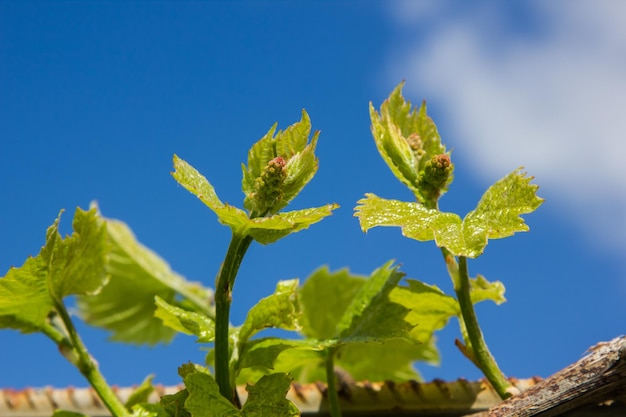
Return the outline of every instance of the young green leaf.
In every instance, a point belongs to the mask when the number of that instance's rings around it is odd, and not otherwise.
[[[169,265],[154,252],[140,243],[126,224],[116,220],[103,218],[110,247],[108,270],[111,276],[110,281],[97,296],[83,296],[78,298],[77,303],[81,316],[87,323],[104,328],[112,332],[111,339],[123,342],[140,344],[145,343],[150,345],[171,340],[175,333],[172,329],[164,326],[161,320],[155,317],[155,295],[172,304],[178,294],[188,299],[193,299],[196,306],[208,306],[212,293],[198,284],[189,282],[173,271]]]
[[[301,313],[299,304],[297,291],[298,287],[298,279],[279,281],[273,294],[261,300],[254,306],[250,309],[244,322],[239,332],[238,339],[241,347],[247,342],[249,338],[258,332],[266,328],[275,328],[287,330],[299,330],[299,325],[298,320]]]
[[[390,261],[375,271],[365,282],[348,307],[339,321],[337,328],[341,342],[357,342],[381,341],[391,338],[407,338],[410,331],[414,326],[406,321],[405,318],[410,310],[399,304],[392,302],[389,297],[390,293],[405,275],[398,271],[398,266],[391,268],[392,262]]]
[[[185,409],[194,417],[237,417],[242,416],[241,412],[229,401],[220,394],[219,388],[213,377],[205,373],[199,372],[192,372],[184,377],[185,386],[189,394],[184,405]]]
[[[131,409],[132,412],[131,417],[182,417],[181,414],[170,414],[159,404],[143,403],[135,404]]]
[[[267,134],[252,146],[248,154],[248,167],[242,166],[243,175],[242,188],[245,195],[244,207],[251,212],[259,215],[274,214],[287,205],[314,176],[318,168],[318,161],[314,153],[318,138],[319,132],[315,133],[310,143],[308,143],[311,127],[310,117],[303,109],[301,120],[290,126],[284,131],[278,131],[274,137],[276,123]],[[273,193],[269,201],[265,189],[267,182],[264,176],[269,165],[276,160],[282,161],[284,168],[284,177],[280,183],[280,187],[277,194]]]
[[[217,214],[220,223],[228,226],[236,233],[243,236],[247,235],[251,236],[260,243],[265,244],[272,243],[289,234],[302,230],[332,214],[332,210],[336,209],[339,205],[331,204],[320,207],[279,213],[272,216],[251,218],[242,210],[221,202],[215,193],[214,189],[206,179],[193,167],[175,155],[174,160],[175,171],[172,175],[181,185],[195,195]]]
[[[336,365],[347,371],[352,378],[357,381],[367,380],[374,381],[391,381],[398,382],[410,380],[421,380],[421,376],[414,367],[415,362],[427,363],[435,365],[439,363],[439,354],[433,339],[425,343],[419,344],[401,339],[389,339],[381,343],[352,343],[342,346],[339,357],[335,361]],[[318,374],[317,379],[322,378]]]
[[[336,343],[334,340],[326,340],[304,339],[292,340],[271,337],[252,340],[246,343],[241,353],[241,359],[238,364],[239,382],[248,382],[255,381],[272,370],[291,373],[296,369],[302,366],[310,363],[311,359],[320,352]]]
[[[421,342],[427,342],[432,339],[434,332],[445,327],[450,318],[461,315],[461,310],[457,300],[453,297],[446,294],[434,285],[429,285],[415,279],[406,279],[408,285],[399,286],[391,292],[390,299],[394,302],[402,305],[411,310],[405,319],[416,326],[410,331],[413,338]],[[499,304],[505,301],[503,284],[498,281],[491,283],[480,275],[475,279],[470,279],[470,296],[473,303],[489,300]]]
[[[35,257],[29,257],[21,267],[12,267],[0,281],[0,328],[11,328],[26,333],[36,332],[45,325],[48,314],[53,308],[53,301],[48,291],[46,279],[46,265],[43,259],[39,255]]]
[[[29,257],[21,267],[12,267],[0,281],[0,326],[30,332],[39,330],[46,325],[48,316],[55,308],[55,304],[68,295],[94,293],[100,290],[107,280],[106,264],[107,242],[104,236],[104,226],[98,223],[96,210],[84,211],[78,208],[75,214],[73,225],[74,230],[73,235],[63,238],[58,234],[60,215],[48,229],[46,236],[46,243],[37,257]]]
[[[463,221],[458,215],[427,208],[418,203],[403,202],[395,200],[387,200],[371,194],[366,194],[366,198],[359,201],[354,214],[359,218],[362,230],[366,231],[377,226],[394,226],[401,227],[404,236],[421,241],[434,240],[439,247],[444,247],[454,255],[475,258],[483,252],[488,240],[507,237],[517,232],[527,231],[528,227],[520,216],[534,211],[544,200],[536,196],[537,185],[529,184],[533,177],[527,177],[518,169],[505,177],[489,188],[479,202],[476,209],[467,214]]]
[[[430,340],[422,346],[416,346],[413,342],[397,343],[387,337],[412,339],[409,332],[413,326],[403,321],[409,310],[401,305],[390,301],[389,296],[403,275],[388,263],[376,271],[368,278],[352,275],[346,269],[332,273],[326,268],[317,269],[305,282],[299,292],[304,311],[302,332],[310,338],[302,340],[284,340],[272,338],[254,340],[245,345],[241,353],[239,382],[250,381],[270,371],[288,372],[302,383],[324,378],[324,351],[331,347],[341,346],[341,352],[335,363],[350,372],[356,372],[360,375],[365,375],[368,369],[377,369],[375,374],[384,379],[399,380],[402,376],[419,377],[410,364],[416,360],[425,360],[433,362],[439,359]],[[390,344],[403,349],[385,368],[375,361]],[[363,352],[373,353],[371,357],[356,357]],[[362,342],[384,342],[379,344]]]
[[[441,142],[437,129],[433,121],[427,116],[425,103],[418,110],[412,107],[411,103],[405,100],[402,95],[403,82],[393,90],[388,99],[382,103],[379,115],[370,102],[370,116],[372,124],[372,134],[379,152],[395,176],[409,188],[416,196],[420,202],[425,203],[429,202],[435,193],[437,198],[446,191],[452,180],[452,165],[447,176],[439,186],[439,190],[434,193],[428,181],[424,182],[424,172],[427,165],[435,156],[449,156]]]
[[[150,375],[146,377],[139,387],[137,387],[126,401],[124,405],[128,409],[132,409],[135,405],[148,402],[149,396],[153,393],[154,389],[152,382],[154,375]]]
[[[242,409],[242,415],[246,417],[283,417],[300,416],[300,411],[294,404],[285,398],[291,383],[291,379],[285,372],[263,376],[255,385],[247,385],[248,397]]]
[[[48,270],[48,280],[52,297],[56,300],[60,300],[69,295],[82,294],[96,294],[107,281],[108,276],[105,268],[107,261],[107,243],[105,235],[105,228],[99,221],[97,211],[93,209],[86,211],[77,208],[73,221],[73,231],[72,235],[63,239],[58,232],[58,218],[53,227],[48,229],[46,244],[42,249],[40,254],[46,263]]]
[[[188,399],[189,393],[187,389],[184,389],[174,394],[165,395],[161,397],[159,404],[165,412],[168,417],[191,417],[189,411],[184,408],[185,401]]]
[[[322,267],[312,273],[306,280],[300,289],[299,293],[303,308],[303,313],[301,321],[302,328],[301,333],[311,339],[330,339],[338,336],[337,324],[339,318],[343,316],[345,311],[365,283],[367,277],[352,275],[346,268],[335,272],[330,272],[327,267]]]
[[[505,291],[504,285],[499,281],[489,282],[483,275],[477,275],[475,279],[470,279],[470,295],[473,304],[486,300],[490,300],[499,305],[507,301],[504,295]]]
[[[324,206],[279,213],[273,216],[260,218],[249,219],[243,232],[251,236],[257,241],[262,244],[270,244],[292,233],[301,231],[331,215],[333,210],[339,207],[337,204],[329,204]]]
[[[398,286],[389,296],[394,302],[404,306],[410,310],[406,318],[406,320],[415,326],[410,331],[414,339],[424,343],[432,339],[434,332],[443,328],[447,323],[450,318],[460,314],[460,309],[456,299],[446,294],[434,285],[429,285],[413,279],[406,279],[407,286]]]
[[[186,310],[168,303],[156,295],[155,299],[156,307],[155,316],[163,321],[164,325],[176,331],[186,334],[192,334],[197,336],[197,342],[202,343],[208,343],[214,341],[215,331],[215,322],[210,318],[203,314]]]

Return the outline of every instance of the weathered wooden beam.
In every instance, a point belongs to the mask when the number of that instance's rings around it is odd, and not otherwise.
[[[473,414],[472,417],[531,417],[535,416],[546,417],[572,415],[567,413],[573,410],[588,408],[593,408],[593,415],[599,415],[602,409],[610,413],[612,403],[616,403],[615,410],[622,406],[616,402],[624,403],[626,399],[626,336],[621,336],[610,341],[600,343],[590,348],[587,355],[575,363],[567,367],[518,395],[490,408],[488,412]],[[626,416],[626,407],[620,409],[620,415]]]

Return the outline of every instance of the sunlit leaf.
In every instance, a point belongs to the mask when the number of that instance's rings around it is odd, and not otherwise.
[[[410,309],[410,313],[406,317],[407,321],[415,325],[411,332],[412,337],[416,340],[425,343],[432,339],[435,332],[445,327],[450,318],[462,315],[457,299],[446,294],[434,285],[429,285],[414,279],[406,279],[407,285],[400,286],[393,290],[390,295],[391,300]],[[489,300],[499,304],[505,301],[503,284],[498,281],[491,283],[480,275],[475,279],[470,279],[470,295],[473,303]]]
[[[197,336],[197,342],[204,343],[213,342],[215,335],[215,322],[204,314],[186,310],[168,303],[157,296],[155,299],[156,305],[155,317],[161,319],[164,325],[176,331],[187,334],[191,334]]]
[[[506,299],[504,295],[505,291],[504,285],[499,281],[490,282],[486,280],[486,278],[481,275],[477,275],[476,279],[470,279],[470,292],[472,303],[475,304],[482,301],[488,300],[492,301],[498,305],[506,301]]]
[[[366,198],[359,200],[355,214],[359,218],[362,230],[366,231],[377,226],[392,226],[401,227],[403,236],[422,241],[434,240],[439,247],[446,247],[453,255],[474,258],[483,253],[488,240],[507,237],[517,232],[527,231],[528,227],[520,216],[533,211],[544,201],[535,194],[538,187],[530,183],[533,177],[527,177],[520,170],[516,170],[490,187],[480,200],[476,209],[472,211],[462,220],[458,215],[427,208],[418,203],[405,202],[384,199],[372,194],[366,194]]]
[[[60,302],[65,296],[98,292],[107,281],[107,243],[104,233],[104,226],[99,224],[96,210],[84,211],[78,208],[74,217],[72,235],[62,238],[58,231],[60,215],[48,229],[46,235],[46,242],[37,256],[28,258],[21,267],[12,267],[0,281],[0,326],[19,330],[23,332],[32,332],[41,329],[46,323],[48,316],[55,308],[55,303]]]
[[[140,403],[134,405],[131,409],[132,412],[131,417],[183,417],[179,414],[169,414],[160,404]]]
[[[130,409],[136,405],[143,403],[147,403],[150,396],[154,390],[152,382],[154,375],[150,375],[144,379],[144,380],[133,392],[124,404],[126,408]]]
[[[248,234],[261,244],[267,244],[272,243],[287,235],[306,229],[311,225],[320,221],[326,217],[331,215],[333,210],[339,207],[337,204],[329,204],[321,207],[305,209],[279,213],[273,216],[249,219],[244,229],[239,229],[241,233]]]
[[[267,373],[271,370],[282,372],[291,372],[295,369],[303,364],[299,359],[306,356],[296,352],[319,352],[331,346],[335,345],[336,341],[332,340],[326,340],[304,339],[292,340],[270,337],[248,341],[241,353],[241,359],[238,365],[238,370],[241,371],[247,368],[254,368],[260,372],[259,376]],[[252,381],[257,379],[250,379],[251,372],[243,372],[247,377],[246,382]]]
[[[423,189],[424,185],[420,180],[427,162],[437,155],[449,155],[443,145],[435,124],[427,115],[425,102],[418,110],[402,97],[402,88],[405,83],[400,83],[381,106],[379,114],[370,102],[370,116],[372,124],[372,134],[379,152],[395,176],[409,188],[423,204],[428,198],[429,193]],[[438,195],[444,194],[452,180],[452,175],[450,175],[447,182],[439,191]]]
[[[40,255],[46,263],[48,270],[47,279],[50,285],[51,295],[58,300],[70,295],[81,294],[93,294],[98,292],[107,281],[106,258],[108,248],[105,233],[105,228],[98,219],[97,210],[84,211],[77,207],[73,221],[73,232],[71,236],[62,239],[57,230],[58,219],[54,226],[48,229],[46,244],[41,250]]]
[[[397,382],[411,380],[421,380],[420,374],[414,367],[415,362],[435,364],[439,363],[439,356],[433,340],[420,344],[401,339],[393,338],[380,343],[351,343],[342,347],[339,356],[335,361],[335,365],[348,372],[351,377],[356,381],[368,380],[373,381],[393,381]]]
[[[261,300],[249,310],[246,318],[239,332],[239,341],[242,345],[251,337],[258,332],[266,328],[274,328],[286,330],[299,330],[299,325],[298,320],[301,313],[297,294],[298,282],[297,278],[292,280],[279,281],[273,294]]]
[[[286,399],[286,395],[289,389],[291,383],[291,379],[286,373],[278,373],[264,376],[257,382],[253,385],[246,386],[249,396],[242,409],[242,415],[246,417],[283,417],[300,416],[300,411],[292,402]]]
[[[302,327],[301,333],[312,339],[330,339],[338,336],[338,318],[342,317],[355,296],[360,291],[367,278],[363,276],[352,275],[346,268],[335,272],[330,272],[326,266],[312,273],[305,281],[300,290],[300,298],[303,306]]]
[[[174,155],[174,163],[176,170],[173,174],[174,178],[184,187],[195,195],[216,213],[220,222],[228,226],[236,233],[240,235],[249,235],[262,244],[272,243],[292,233],[302,230],[332,214],[332,210],[336,209],[339,205],[331,204],[319,207],[280,213],[271,216],[251,218],[242,210],[221,202],[209,182],[197,171],[187,163]]]
[[[110,281],[97,296],[78,297],[77,304],[81,315],[87,323],[104,328],[112,332],[111,340],[132,343],[154,344],[171,340],[176,332],[163,325],[162,321],[154,316],[156,308],[154,300],[156,295],[169,304],[173,304],[177,295],[193,297],[208,305],[212,293],[198,284],[191,283],[173,271],[169,265],[154,252],[140,243],[125,223],[116,220],[104,219],[110,247],[108,270],[111,276]]]
[[[252,146],[248,153],[248,166],[242,166],[243,175],[242,188],[245,195],[244,207],[250,211],[254,210],[257,205],[255,201],[257,188],[257,179],[261,177],[265,168],[271,160],[277,157],[283,158],[286,163],[287,176],[282,187],[282,199],[272,207],[271,213],[275,213],[287,205],[315,175],[318,167],[318,162],[314,153],[318,138],[319,132],[315,133],[310,143],[308,143],[311,130],[311,122],[307,113],[303,109],[301,120],[288,127],[285,131],[279,131],[274,135],[276,128],[276,123],[268,133]]]
[[[191,417],[191,414],[184,407],[185,402],[189,395],[188,389],[184,389],[174,394],[171,394],[162,396],[159,402],[159,404],[163,409],[169,417]]]
[[[186,410],[194,417],[231,417],[242,416],[241,412],[225,398],[220,393],[218,385],[212,376],[201,372],[193,372],[184,377],[185,385],[189,395],[184,404]]]
[[[413,279],[407,279],[406,284],[396,288],[391,292],[390,297],[393,301],[404,306],[410,310],[405,319],[414,326],[410,331],[414,339],[419,341],[425,343],[432,339],[434,332],[443,328],[447,323],[450,318],[460,314],[460,309],[458,303],[454,297],[447,295],[434,285],[429,285]]]
[[[337,328],[341,342],[358,341],[366,342],[382,340],[392,338],[407,338],[409,333],[413,326],[404,319],[410,311],[405,307],[392,301],[389,296],[392,291],[403,277],[403,273],[398,272],[397,267],[391,267],[392,262],[389,262],[372,273],[361,288],[345,311],[338,324]]]

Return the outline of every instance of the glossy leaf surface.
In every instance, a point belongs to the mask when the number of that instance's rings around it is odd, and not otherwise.
[[[527,177],[520,170],[516,170],[493,185],[487,190],[474,210],[467,214],[463,221],[458,215],[427,208],[419,203],[405,202],[384,199],[372,194],[366,194],[366,198],[359,200],[355,215],[359,218],[362,230],[366,231],[377,226],[392,226],[401,227],[404,236],[421,241],[435,240],[436,244],[449,250],[453,255],[474,258],[482,254],[489,239],[496,239],[510,236],[517,232],[527,231],[528,227],[520,216],[533,211],[544,201],[536,195],[537,186],[529,183],[533,177]]]

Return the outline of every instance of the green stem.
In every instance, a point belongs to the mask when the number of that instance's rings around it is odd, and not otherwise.
[[[459,258],[457,274],[453,279],[455,292],[460,306],[462,319],[464,323],[472,352],[476,363],[487,379],[502,399],[506,399],[512,395],[510,389],[512,386],[501,371],[486,344],[476,316],[471,298],[469,277],[466,257],[460,256]],[[450,253],[444,250],[444,254],[450,270]]]
[[[216,381],[220,389],[220,394],[232,402],[236,403],[234,386],[231,385],[230,370],[229,337],[229,330],[230,326],[229,317],[233,286],[239,267],[246,252],[253,239],[250,236],[233,233],[229,247],[224,261],[221,267],[216,280],[215,305],[215,375]]]
[[[73,351],[73,355],[77,361],[76,365],[83,376],[85,377],[114,417],[129,417],[130,415],[123,403],[120,401],[99,371],[97,365],[88,352],[85,346],[80,338],[66,309],[62,301],[56,301],[55,306],[67,331]]]
[[[331,417],[341,417],[341,411],[339,403],[338,390],[336,382],[336,377],[334,367],[334,357],[337,348],[333,347],[326,350],[326,358],[325,362],[327,385],[327,398],[329,402],[329,406],[330,412]]]

